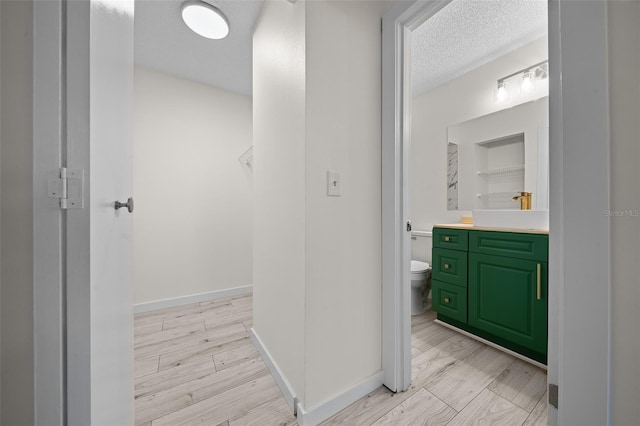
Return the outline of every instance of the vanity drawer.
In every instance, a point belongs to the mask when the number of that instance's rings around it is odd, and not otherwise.
[[[467,289],[437,280],[432,280],[432,302],[433,310],[437,313],[463,323],[467,323]]]
[[[542,234],[518,233],[483,231],[469,231],[469,250],[470,252],[531,260],[546,262],[548,257],[548,235]]]
[[[444,228],[433,228],[433,246],[441,248],[465,251],[468,251],[468,235],[469,231],[463,230]]]
[[[467,287],[467,252],[437,248],[434,248],[432,254],[433,265],[432,268],[432,275],[433,279],[442,281],[463,287]]]

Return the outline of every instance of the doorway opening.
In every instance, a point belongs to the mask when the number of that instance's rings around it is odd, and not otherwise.
[[[388,215],[395,218],[384,230],[392,254],[384,258],[396,259],[395,266],[388,266],[402,286],[385,303],[403,312],[395,324],[399,346],[385,345],[386,360],[395,359],[396,374],[385,377],[385,384],[392,389],[403,390],[421,387],[455,408],[461,418],[473,411],[477,418],[496,398],[518,413],[512,422],[547,421],[546,373],[544,364],[509,345],[499,344],[481,333],[470,333],[467,327],[468,304],[467,275],[468,249],[464,247],[465,278],[454,286],[442,278],[442,269],[452,264],[443,262],[433,234],[435,225],[452,225],[466,235],[471,225],[455,225],[469,221],[475,209],[521,209],[517,199],[521,192],[536,193],[533,209],[548,210],[548,145],[549,135],[547,2],[527,2],[491,4],[484,2],[454,2],[415,3],[403,17],[401,12],[390,29],[396,40],[396,100],[402,107],[395,111],[398,125],[383,134],[397,141],[395,154],[388,151],[397,162],[386,166],[395,169],[397,186],[387,189],[396,196]],[[424,287],[424,304],[433,302],[435,312],[409,317],[410,264],[411,260],[429,263],[433,269],[430,283]],[[430,373],[434,354],[448,353],[448,345],[457,345],[450,360],[453,367]],[[459,303],[461,314],[443,315],[442,303]],[[462,377],[472,375],[474,370],[483,371],[481,381],[466,380],[453,384]],[[535,77],[537,71],[539,76],[524,87],[525,75]],[[480,346],[465,350],[463,345],[471,342]],[[515,395],[528,401],[514,400]]]
[[[133,191],[136,201],[132,232],[134,309],[134,424],[174,424],[207,415],[207,423],[246,424],[268,410],[285,422],[294,417],[250,338],[253,318],[252,283],[253,246],[252,61],[253,30],[263,5],[262,1],[238,2],[224,0],[215,4],[232,27],[224,39],[209,39],[194,33],[182,20],[181,11],[184,1],[135,1],[134,38],[134,88],[135,110],[133,152]]]

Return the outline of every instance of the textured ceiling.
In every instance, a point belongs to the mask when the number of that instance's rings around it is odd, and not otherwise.
[[[414,95],[421,94],[462,75],[534,40],[545,34],[547,30],[547,0],[454,0],[412,33],[412,75]],[[263,0],[207,0],[224,11],[232,27],[229,36],[222,40],[208,40],[197,35],[187,28],[182,21],[180,13],[183,0],[136,0],[135,21],[135,59],[137,64],[195,81],[246,95],[251,95],[252,69],[252,35],[255,24],[263,5]]]
[[[413,32],[411,46],[413,95],[417,96],[458,77],[530,42],[547,33],[547,0],[454,0]]]
[[[135,19],[135,60],[137,64],[195,81],[247,95],[251,95],[252,69],[252,40],[253,28],[263,6],[263,0],[214,0],[208,1],[224,12],[230,23],[230,35],[222,40],[210,40],[199,36],[186,27],[181,18],[181,7],[184,0],[136,0]]]

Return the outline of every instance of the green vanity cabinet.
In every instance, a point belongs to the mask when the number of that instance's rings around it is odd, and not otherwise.
[[[454,229],[465,250],[454,250],[442,248],[442,242],[436,241],[436,236],[447,235],[451,230],[447,228],[434,228],[432,287],[433,308],[438,314],[438,319],[456,327],[546,364],[547,342],[547,280],[548,238],[546,234],[536,233]],[[461,232],[468,235],[461,236]]]

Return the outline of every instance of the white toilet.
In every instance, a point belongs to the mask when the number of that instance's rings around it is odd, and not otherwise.
[[[430,289],[430,282],[429,278],[431,271],[429,263],[415,260],[411,260],[411,315],[419,314],[430,308],[430,304],[426,304],[426,296]]]

